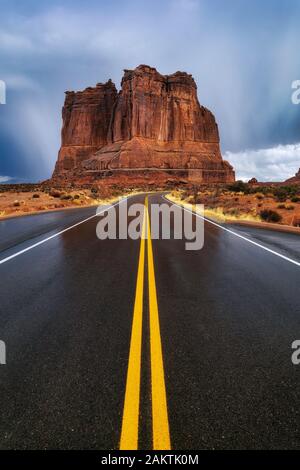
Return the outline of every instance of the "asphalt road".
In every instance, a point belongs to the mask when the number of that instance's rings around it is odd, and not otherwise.
[[[180,449],[300,449],[300,366],[293,365],[291,343],[300,337],[300,266],[290,261],[300,262],[300,238],[294,235],[230,226],[241,238],[209,222],[205,222],[205,242],[202,251],[185,251],[185,240],[99,240],[96,236],[97,217],[93,217],[95,208],[24,217],[0,222],[0,339],[6,342],[7,364],[0,366],[0,394],[1,398],[0,449],[117,449],[137,439],[139,449],[165,448]],[[160,195],[149,195],[149,214],[152,204],[165,202]],[[145,197],[141,195],[129,199],[128,204],[144,201]],[[67,229],[85,219],[89,220]]]

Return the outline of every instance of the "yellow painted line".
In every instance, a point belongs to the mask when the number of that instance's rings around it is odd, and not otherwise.
[[[150,325],[150,343],[151,365],[151,381],[152,403],[152,416],[153,450],[171,450],[168,415],[166,392],[164,375],[164,371],[162,350],[160,330],[157,297],[152,245],[150,221],[148,209],[148,196],[146,200],[147,226],[147,242],[148,264],[149,301]]]
[[[133,317],[128,367],[125,396],[122,425],[120,444],[120,450],[138,450],[138,445],[139,412],[140,396],[141,366],[142,327],[143,315],[143,300],[144,278],[145,250],[146,220],[146,211],[145,209],[143,219],[142,236],[140,244],[140,248],[137,279]]]

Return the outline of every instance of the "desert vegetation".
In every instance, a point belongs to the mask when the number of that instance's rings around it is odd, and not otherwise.
[[[243,221],[262,222],[298,226],[300,225],[300,185],[285,185],[251,184],[241,181],[237,181],[231,184],[213,187],[196,185],[180,190],[173,191],[173,196],[182,202],[193,204],[204,204],[206,215],[221,221]]]
[[[53,187],[47,184],[35,185],[30,184],[28,185],[23,185],[0,185],[0,217],[7,217],[21,215],[43,211],[48,211],[76,207],[82,207],[92,205],[96,205],[107,202],[117,197],[124,192],[119,187],[108,187],[107,185],[99,184],[75,187],[71,186]]]

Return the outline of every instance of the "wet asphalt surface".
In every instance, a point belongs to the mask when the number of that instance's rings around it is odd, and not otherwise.
[[[185,251],[185,240],[153,240],[153,249],[171,439],[173,449],[300,449],[300,367],[291,363],[291,343],[300,337],[300,268],[206,222],[204,248],[199,251]],[[0,266],[0,339],[6,342],[8,364],[0,366],[1,417],[0,424],[0,449],[117,449],[120,437],[140,240],[97,240],[96,227],[98,219],[94,218],[5,263]],[[94,214],[93,208],[24,217],[0,222],[0,260]],[[300,238],[295,235],[231,226],[232,230],[300,262]],[[143,347],[140,428],[140,448],[151,448],[151,432],[149,352],[147,326],[144,331]],[[150,195],[148,204],[164,202],[160,195]],[[128,203],[143,202],[144,196],[134,196]],[[147,325],[147,295],[144,319]]]

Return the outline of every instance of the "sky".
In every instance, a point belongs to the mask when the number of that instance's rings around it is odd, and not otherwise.
[[[182,70],[192,74],[197,82],[199,102],[212,110],[219,125],[223,156],[233,164],[238,178],[248,179],[254,176],[263,181],[282,180],[294,175],[300,166],[300,105],[292,104],[292,82],[300,79],[300,0],[125,0],[50,0],[0,0],[0,79],[6,82],[6,105],[0,105],[0,181],[37,181],[51,177],[60,144],[61,112],[65,90],[79,90],[111,78],[119,88],[123,70],[143,64],[154,65],[163,75]]]

